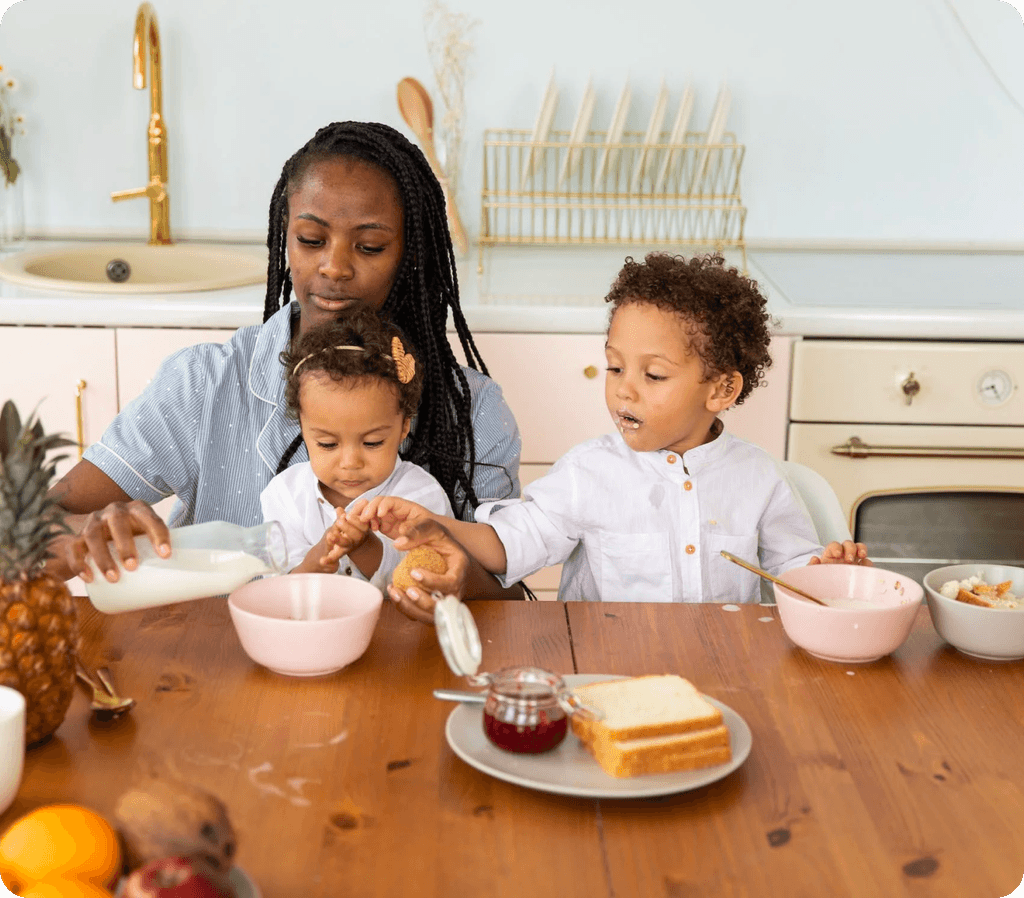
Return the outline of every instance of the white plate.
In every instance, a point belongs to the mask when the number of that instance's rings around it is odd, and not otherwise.
[[[751,731],[743,719],[729,707],[712,698],[704,696],[721,711],[730,733],[732,759],[726,763],[698,770],[648,775],[631,778],[616,778],[605,773],[570,731],[560,745],[551,751],[534,755],[510,753],[498,748],[488,741],[483,731],[482,705],[461,704],[449,714],[445,732],[450,747],[466,763],[487,774],[514,784],[545,792],[593,798],[637,798],[661,796],[696,789],[724,778],[742,765],[750,751],[752,743]],[[599,675],[568,675],[563,678],[570,687],[619,677]]]
[[[669,94],[668,89],[663,78],[645,136],[643,145],[636,155],[637,156],[630,185],[630,192],[636,194],[639,190],[645,163],[652,145],[658,144],[667,107]]]
[[[558,183],[560,187],[571,177],[576,168],[581,151],[577,145],[584,143],[591,120],[594,108],[596,95],[589,79],[569,138],[567,152],[561,170]]]
[[[619,152],[618,148],[612,150],[612,146],[620,143],[623,134],[631,100],[631,95],[628,80],[627,80],[615,108],[606,138],[606,147],[602,153],[595,175],[595,186],[599,186],[600,182],[613,167]]]
[[[691,85],[686,85],[669,138],[669,144],[674,147],[685,144],[687,131],[694,104],[694,93]],[[661,193],[671,169],[675,168],[675,163],[681,151],[677,149],[666,151],[654,185],[653,192],[656,195]]]
[[[558,90],[555,80],[555,72],[553,67],[550,78],[544,95],[530,140],[531,144],[543,143],[547,140],[557,106],[558,98]],[[525,190],[532,174],[535,159],[543,156],[543,151],[531,146],[527,151],[521,179],[521,189]]]
[[[230,883],[233,887],[235,892],[235,898],[262,898],[260,890],[252,880],[239,867],[235,866],[230,870],[228,878]],[[118,884],[116,896],[122,896],[124,885],[124,878]]]

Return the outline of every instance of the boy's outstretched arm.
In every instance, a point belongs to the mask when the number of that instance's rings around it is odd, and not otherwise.
[[[367,502],[365,506],[358,504],[351,509],[361,520],[369,522],[373,528],[396,540],[403,526],[416,524],[428,520],[435,521],[443,526],[458,543],[490,573],[503,574],[507,567],[507,558],[504,547],[491,525],[463,521],[436,514],[413,502],[399,497],[387,496],[377,496]]]
[[[834,541],[825,546],[822,556],[809,559],[808,565],[821,564],[855,564],[873,566],[873,562],[867,557],[867,549],[865,544],[848,540],[841,543]]]

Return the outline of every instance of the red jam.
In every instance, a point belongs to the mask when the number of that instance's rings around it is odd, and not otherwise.
[[[564,714],[555,719],[550,719],[546,713],[541,711],[536,722],[525,726],[500,721],[491,714],[484,712],[484,731],[487,737],[494,745],[507,751],[518,753],[541,753],[552,749],[562,742],[567,733],[568,721]]]
[[[483,728],[486,736],[493,745],[510,752],[534,754],[554,749],[565,738],[568,727],[568,717],[559,702],[559,694],[564,688],[561,678],[537,668],[512,668],[493,674],[483,711]]]

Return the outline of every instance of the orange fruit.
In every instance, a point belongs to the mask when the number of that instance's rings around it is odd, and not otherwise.
[[[42,880],[81,880],[94,886],[106,887],[115,883],[121,870],[122,860],[121,847],[116,830],[100,814],[81,806],[67,804],[43,806],[26,814],[12,824],[0,839],[0,867],[6,886],[19,895],[24,895],[28,887]],[[94,893],[80,892],[90,898]],[[15,882],[8,882],[8,874]]]
[[[114,893],[103,887],[87,880],[78,879],[73,877],[49,877],[24,888],[18,893],[21,898],[113,898]]]

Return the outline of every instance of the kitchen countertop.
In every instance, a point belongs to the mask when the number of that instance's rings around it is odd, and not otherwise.
[[[977,248],[943,251],[883,249],[748,249],[748,270],[764,291],[781,335],[862,338],[1024,340],[1024,251]],[[602,299],[626,255],[643,256],[643,248],[619,247],[494,247],[483,252],[483,272],[478,272],[475,250],[458,264],[463,311],[472,330],[488,332],[603,333],[608,310]],[[0,325],[231,328],[261,322],[264,291],[261,286],[181,294],[63,294],[38,291],[0,281]],[[734,251],[727,253],[730,262],[742,267],[742,256]],[[47,248],[51,242],[29,241],[29,249]]]

